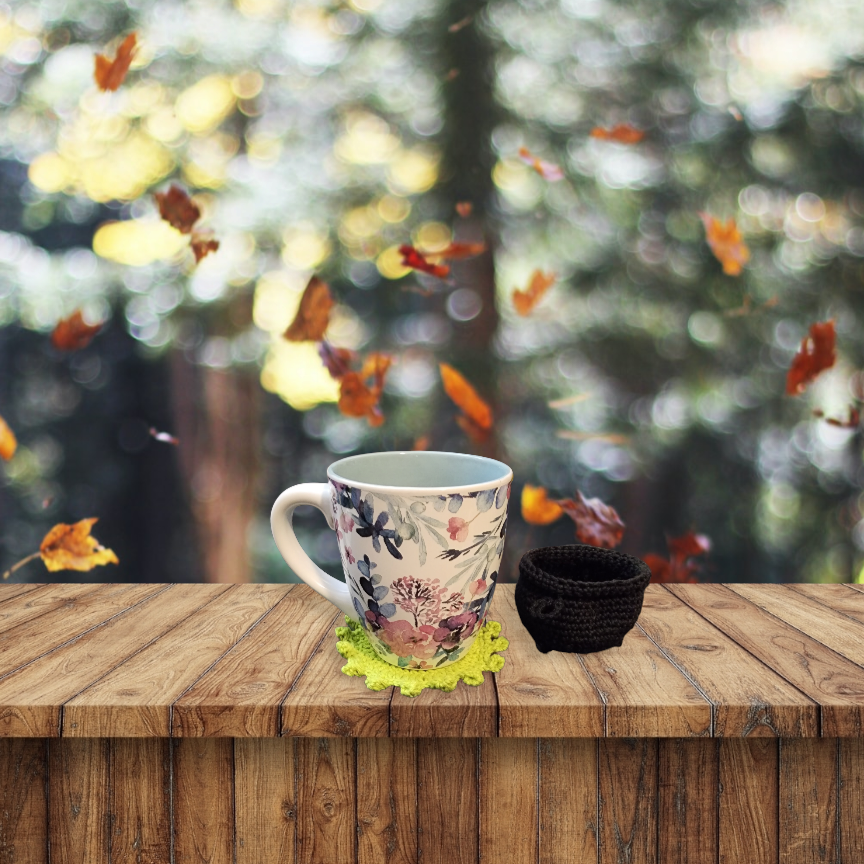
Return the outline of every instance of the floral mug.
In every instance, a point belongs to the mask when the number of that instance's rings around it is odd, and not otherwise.
[[[374,453],[348,457],[332,463],[327,470],[329,483],[302,483],[280,493],[271,510],[271,527],[278,550],[298,577],[363,627],[372,646],[385,661],[403,668],[426,670],[445,666],[465,655],[483,623],[495,589],[504,543],[513,471],[504,463],[488,458],[448,452],[410,451]],[[293,510],[304,503],[320,509],[336,532],[345,578],[345,584],[324,572],[311,561],[299,545],[292,527]]]

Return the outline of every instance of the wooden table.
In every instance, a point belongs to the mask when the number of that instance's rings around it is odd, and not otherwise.
[[[477,687],[460,684],[454,692],[425,691],[415,699],[366,689],[364,679],[344,676],[334,642],[338,611],[304,585],[54,584],[0,586],[0,863],[5,864],[209,862],[213,864],[347,864],[351,862],[639,864],[861,864],[864,855],[864,585],[650,585],[639,622],[620,647],[593,655],[540,654],[517,616],[512,585],[500,585],[490,611],[509,641],[504,668]]]

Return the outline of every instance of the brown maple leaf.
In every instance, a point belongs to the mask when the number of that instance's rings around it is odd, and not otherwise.
[[[322,340],[329,323],[330,312],[335,303],[330,292],[329,285],[316,276],[312,276],[303,292],[298,309],[294,319],[284,333],[284,338],[289,341],[317,341]]]
[[[191,232],[193,224],[201,217],[200,209],[183,189],[173,183],[167,192],[155,192],[154,196],[158,205],[161,218],[166,221],[182,233],[187,234]]]
[[[89,325],[84,322],[81,311],[77,310],[66,318],[60,320],[55,327],[50,337],[52,345],[59,350],[68,351],[73,351],[81,349],[89,345],[93,338],[101,329],[104,322],[96,325]]]
[[[556,502],[575,523],[577,538],[583,543],[604,548],[615,548],[623,538],[625,526],[614,509],[597,498],[587,499],[577,490],[575,499],[563,499]]]
[[[94,76],[97,86],[104,91],[116,91],[124,81],[131,63],[136,46],[136,33],[132,32],[124,40],[118,48],[115,58],[111,60],[106,56],[99,54],[95,54],[95,63]]]
[[[809,329],[809,335],[803,339],[787,374],[786,395],[798,395],[804,392],[807,386],[823,371],[832,367],[836,361],[834,319],[823,322],[814,322]]]

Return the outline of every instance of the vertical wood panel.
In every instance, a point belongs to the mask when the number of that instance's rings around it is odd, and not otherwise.
[[[599,743],[599,799],[600,845],[599,864],[657,864],[657,811],[658,739],[621,738],[617,739],[601,739]]]
[[[834,864],[837,856],[837,738],[815,739],[780,739],[780,811],[779,818],[780,864]]]
[[[479,858],[484,861],[506,861],[512,864],[535,864],[538,860],[538,773],[538,738],[494,738],[481,740],[480,754],[479,791],[480,808],[479,817]]]
[[[718,743],[716,739],[704,738],[668,738],[659,740],[658,767],[658,861],[664,864],[712,864],[717,860],[718,790]]]
[[[45,784],[47,773],[47,740],[31,738],[2,738],[0,742],[0,864],[47,864],[48,857],[47,832],[48,817]]]
[[[358,864],[417,864],[417,786],[416,739],[396,738],[357,738],[357,794]]]
[[[175,864],[233,864],[234,831],[233,797],[233,738],[184,738],[173,740],[174,797],[173,798]]]
[[[479,801],[478,774],[478,739],[453,738],[417,739],[418,801],[418,860],[424,864],[478,864]]]
[[[170,860],[171,832],[170,809],[170,741],[166,738],[116,738],[110,739],[110,831],[109,840],[111,864],[156,864]]]
[[[743,860],[749,864],[777,864],[779,855],[778,834],[778,740],[759,738],[725,738],[720,740],[720,763],[719,864],[740,864]]]
[[[235,808],[236,864],[296,864],[295,850],[297,815],[295,782],[296,778],[295,754],[296,738],[235,738]]]
[[[333,864],[338,861],[353,864],[356,859],[356,810],[355,806],[356,784],[356,738],[297,738],[297,809],[298,813],[297,834],[297,860],[306,864]]]
[[[89,864],[108,860],[109,806],[109,739],[91,738],[87,739],[62,739],[49,741],[49,835],[52,864]]]
[[[840,864],[857,864],[861,860],[864,848],[864,739],[840,739],[840,786],[838,800],[840,831]]]

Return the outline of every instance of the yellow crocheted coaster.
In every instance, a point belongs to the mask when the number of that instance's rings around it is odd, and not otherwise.
[[[366,687],[377,692],[389,686],[399,686],[402,695],[412,697],[419,695],[425,687],[452,692],[461,678],[464,683],[476,686],[482,684],[484,671],[497,672],[504,666],[504,658],[496,653],[505,650],[509,644],[507,639],[498,635],[501,629],[500,623],[487,618],[466,654],[455,662],[439,669],[423,670],[403,669],[386,662],[376,653],[360,624],[345,616],[347,626],[334,628],[338,638],[337,650],[348,661],[341,671],[350,676],[366,676]]]

